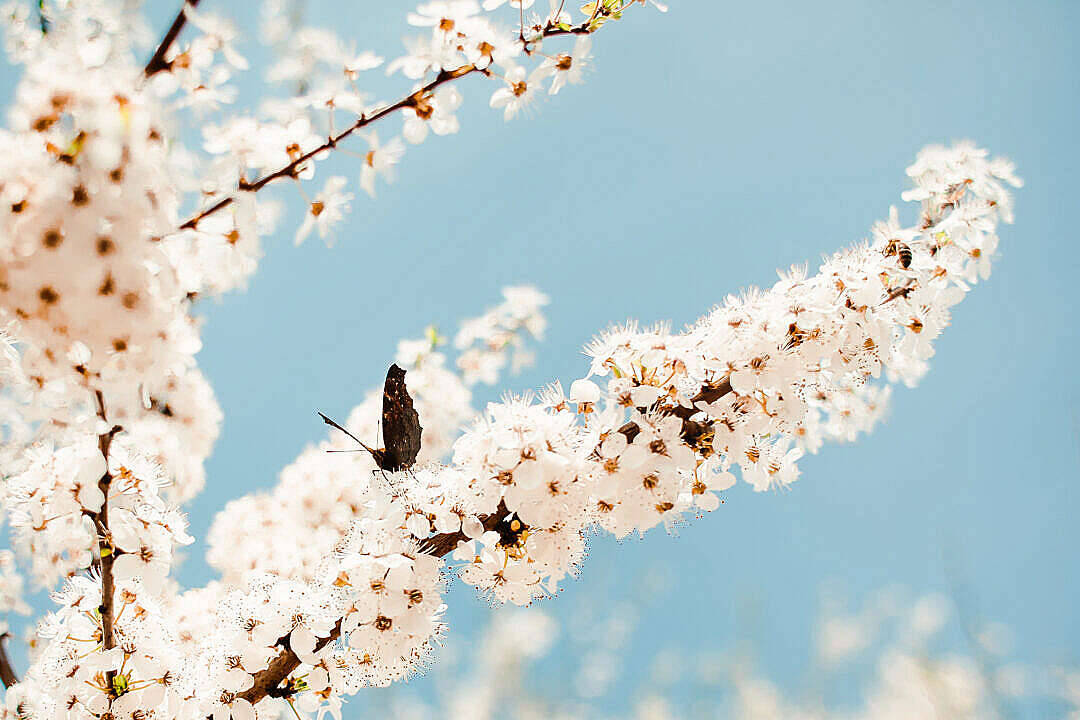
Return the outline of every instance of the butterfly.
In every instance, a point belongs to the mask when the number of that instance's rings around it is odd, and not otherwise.
[[[406,371],[396,364],[391,364],[384,383],[382,417],[383,448],[372,449],[339,424],[322,413],[318,413],[324,422],[346,434],[372,455],[377,466],[384,471],[394,472],[407,469],[415,464],[421,445],[421,425],[404,380]]]

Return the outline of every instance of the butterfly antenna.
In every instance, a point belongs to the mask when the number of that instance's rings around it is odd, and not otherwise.
[[[317,414],[321,417],[325,424],[332,426],[345,434],[356,442],[365,450],[375,456],[375,451],[370,448],[349,431],[339,424],[321,412],[317,411]],[[337,451],[341,453],[345,451]]]

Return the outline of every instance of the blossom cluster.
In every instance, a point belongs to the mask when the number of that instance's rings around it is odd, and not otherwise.
[[[620,537],[718,507],[717,493],[734,484],[733,468],[758,491],[783,486],[798,478],[797,459],[827,438],[845,439],[871,426],[881,413],[883,393],[875,383],[882,373],[912,383],[925,371],[934,339],[949,322],[949,310],[988,269],[987,260],[996,248],[995,223],[1011,216],[1006,184],[1019,184],[1007,162],[987,159],[986,152],[962,143],[952,148],[928,148],[909,170],[923,205],[916,225],[902,228],[894,208],[889,220],[875,225],[870,241],[828,258],[814,277],[799,269],[783,274],[771,289],[732,297],[683,334],[625,326],[606,332],[589,347],[591,375],[572,384],[568,398],[554,387],[537,402],[522,400],[490,405],[485,417],[455,444],[453,477],[464,476],[467,484],[456,492],[463,506],[518,528],[495,537],[462,539],[460,557],[469,557],[478,539],[491,554],[478,553],[462,571],[463,578],[503,600],[523,601],[546,593],[580,558],[582,533],[595,524]],[[603,388],[593,378],[607,378]]]
[[[590,345],[590,375],[572,383],[568,396],[557,384],[539,395],[493,403],[454,444],[450,464],[428,463],[397,473],[375,473],[363,493],[385,482],[384,498],[368,498],[365,513],[389,519],[381,529],[438,557],[453,556],[459,576],[494,601],[523,604],[552,593],[583,557],[586,532],[598,526],[620,537],[717,508],[719,493],[735,483],[734,468],[758,491],[795,481],[799,456],[827,439],[843,440],[870,427],[880,415],[885,392],[875,380],[889,376],[912,383],[925,370],[935,336],[948,324],[948,311],[985,272],[984,258],[996,248],[996,223],[1011,216],[1007,184],[1019,184],[1007,162],[988,159],[985,152],[963,143],[951,148],[929,147],[909,170],[922,211],[913,227],[900,227],[896,211],[873,228],[871,240],[826,259],[817,276],[798,271],[785,272],[771,289],[732,297],[684,333],[622,327],[609,331]],[[254,547],[255,531],[238,521],[251,509],[243,499],[220,518],[214,535],[220,563],[234,547]],[[323,482],[340,483],[341,471],[323,477]]]
[[[13,332],[21,343],[22,367],[28,381],[40,387],[45,395],[65,395],[66,385],[100,388],[114,404],[135,407],[139,394],[113,390],[130,373],[146,373],[148,392],[153,393],[168,373],[183,368],[198,342],[184,307],[184,296],[162,248],[161,238],[170,228],[177,198],[171,175],[165,137],[153,99],[126,90],[131,86],[113,75],[114,68],[84,68],[78,73],[55,73],[49,62],[30,65],[12,112],[12,130],[0,135],[3,147],[2,278],[0,289],[5,323],[16,323]]]
[[[127,28],[123,13],[109,3],[77,3],[57,14],[47,34],[18,44],[27,67],[11,110],[10,128],[0,132],[3,155],[0,182],[0,319],[16,345],[16,367],[5,374],[5,425],[27,424],[36,430],[12,435],[5,449],[17,470],[30,458],[19,451],[34,439],[58,446],[84,444],[101,432],[99,408],[108,408],[108,423],[119,424],[165,468],[173,481],[168,492],[176,501],[191,498],[204,484],[203,462],[216,438],[221,416],[213,394],[193,361],[200,344],[190,300],[207,289],[186,239],[175,234],[186,178],[183,155],[171,141],[171,120],[159,89],[140,83],[141,69],[131,62],[123,32],[103,32],[103,28]],[[17,23],[10,30],[15,38],[35,36]],[[230,246],[221,235],[219,246]]]
[[[534,355],[524,347],[525,338],[541,339],[547,324],[541,310],[550,300],[532,287],[510,287],[503,290],[505,301],[483,315],[464,323],[454,339],[454,345],[462,353],[456,362],[467,383],[482,382],[491,385],[495,383],[499,373],[506,365],[508,357],[513,372],[534,362]]]
[[[108,711],[119,717],[133,717],[149,709],[177,708],[182,702],[181,686],[188,670],[182,657],[176,656],[174,630],[161,609],[175,548],[192,542],[182,513],[165,502],[160,491],[169,482],[162,468],[126,445],[123,438],[113,440],[107,463],[97,447],[69,446],[54,460],[39,452],[25,474],[40,476],[44,498],[32,494],[17,501],[16,512],[46,528],[31,535],[29,541],[43,544],[33,556],[67,552],[67,562],[49,570],[67,568],[69,577],[63,590],[53,596],[60,607],[40,624],[34,662],[26,678],[8,691],[7,702],[25,715],[53,716],[65,711],[98,716]],[[75,573],[76,568],[93,565],[90,575]],[[67,538],[90,535],[81,545]],[[109,529],[99,542],[95,527]],[[22,478],[28,485],[34,478]],[[101,581],[108,574],[108,586]]]
[[[27,452],[27,464],[24,470],[9,481],[8,511],[15,536],[15,544],[31,558],[33,575],[43,584],[52,585],[58,580],[90,566],[97,547],[97,532],[92,516],[100,511],[105,499],[99,483],[106,470],[106,463],[95,440],[88,438],[79,443],[56,448],[45,446],[32,447]]]

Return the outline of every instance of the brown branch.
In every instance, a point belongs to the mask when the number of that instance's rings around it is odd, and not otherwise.
[[[200,0],[186,0],[162,39],[153,55],[144,68],[145,77],[151,77],[157,73],[170,69],[173,61],[166,61],[166,56],[187,22],[187,16],[186,11],[189,5],[193,8],[199,4]]]
[[[329,137],[326,141],[315,148],[299,156],[281,168],[253,181],[240,180],[236,191],[257,192],[270,183],[283,178],[297,177],[303,165],[317,155],[332,149],[355,132],[399,110],[409,107],[420,107],[428,104],[428,95],[441,85],[476,72],[485,72],[470,64],[448,71],[444,70],[433,80],[407,96],[371,115],[362,115],[350,126],[336,135]],[[227,196],[208,208],[200,212],[180,225],[180,229],[195,229],[201,220],[234,203],[234,196]]]
[[[9,688],[18,683],[18,678],[13,666],[7,654],[5,643],[11,636],[5,632],[0,635],[0,682],[2,682],[5,688]]]
[[[689,419],[699,412],[695,407],[675,406],[668,408],[661,408],[659,412],[679,416],[683,421],[683,437],[700,437],[702,424]],[[711,383],[704,385],[691,400],[694,406],[700,402],[707,403],[715,402],[732,391],[729,377],[715,384]],[[632,442],[641,430],[635,422],[630,421],[618,428],[617,432],[621,433],[626,436],[628,442]]]
[[[254,705],[266,697],[285,697],[291,694],[280,689],[279,684],[300,666],[301,661],[289,645],[287,636],[279,640],[279,644],[284,648],[283,652],[273,659],[268,667],[256,674],[253,678],[253,686],[237,696],[247,700]],[[315,652],[319,651],[331,642],[339,638],[341,634],[341,621],[339,620],[326,638],[320,638],[315,645]]]
[[[108,469],[109,452],[114,436],[123,429],[117,425],[98,437],[99,449],[106,463],[106,469],[99,481],[98,486],[104,498],[101,509],[92,515],[98,535],[98,561],[100,565],[102,600],[99,610],[102,624],[102,642],[105,651],[115,647],[114,618],[114,582],[112,569],[115,558],[115,549],[112,544],[108,515],[108,499],[112,476]],[[107,420],[102,392],[98,389],[95,393],[98,416],[103,420]]]
[[[359,130],[389,115],[406,108],[415,108],[427,106],[430,94],[440,86],[475,73],[490,75],[490,71],[471,64],[466,64],[452,70],[443,70],[433,80],[394,103],[379,110],[370,115],[362,114],[351,126],[331,137],[317,147],[299,156],[281,168],[252,181],[240,179],[235,192],[257,192],[274,181],[298,176],[303,165],[317,155],[335,148],[338,144]],[[599,29],[592,25],[594,17],[581,24],[565,29],[549,24],[540,32],[539,39],[563,35],[588,35]],[[199,222],[234,203],[234,194],[222,198],[209,207],[197,213],[180,225],[179,229],[196,229]]]
[[[460,542],[469,540],[468,536],[461,530],[455,532],[438,534],[427,539],[422,544],[422,551],[426,554],[436,557],[443,557],[454,551]],[[510,514],[504,503],[500,500],[500,505],[493,514],[479,517],[485,531],[494,530],[499,523]]]

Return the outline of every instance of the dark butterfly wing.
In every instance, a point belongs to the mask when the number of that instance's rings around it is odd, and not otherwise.
[[[382,421],[384,444],[383,456],[376,459],[381,469],[389,471],[405,470],[415,464],[421,445],[421,428],[419,418],[405,384],[405,370],[394,364],[389,367],[384,386]]]

